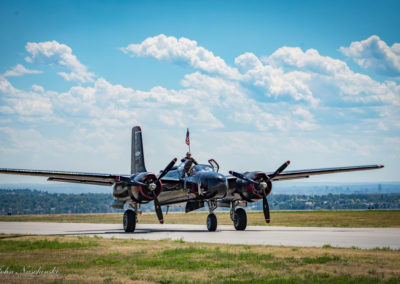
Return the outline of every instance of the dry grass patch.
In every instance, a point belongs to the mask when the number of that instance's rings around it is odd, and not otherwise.
[[[1,235],[0,241],[0,265],[3,270],[7,267],[11,270],[22,274],[21,283],[29,280],[31,276],[21,273],[25,267],[47,271],[56,268],[58,274],[40,274],[35,276],[35,282],[107,283],[185,283],[189,282],[204,283],[251,282],[281,283],[304,282],[331,283],[382,282],[397,283],[400,279],[400,252],[389,250],[369,250],[326,248],[284,247],[233,245],[194,243],[166,240],[159,241],[111,239],[86,237],[19,236]],[[16,280],[0,273],[0,283]],[[14,241],[15,251],[10,249],[10,241]],[[43,243],[48,245],[36,246]]]

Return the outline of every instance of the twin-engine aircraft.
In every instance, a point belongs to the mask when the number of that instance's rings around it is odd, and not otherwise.
[[[136,226],[140,205],[153,201],[158,219],[161,225],[164,221],[161,206],[168,206],[186,204],[185,213],[204,207],[206,202],[210,211],[207,220],[207,229],[214,232],[217,228],[217,219],[214,212],[217,207],[224,207],[231,208],[230,216],[236,230],[245,230],[247,223],[246,211],[241,207],[246,207],[248,202],[255,202],[263,198],[263,211],[266,223],[270,223],[270,212],[267,197],[271,192],[273,181],[307,178],[312,175],[316,175],[343,172],[378,169],[384,165],[370,165],[346,167],[326,168],[306,170],[285,171],[290,162],[285,162],[274,172],[255,171],[240,173],[231,170],[229,176],[219,173],[219,164],[214,160],[208,160],[209,164],[201,164],[195,165],[189,160],[175,167],[177,159],[173,159],[158,175],[147,171],[145,165],[142,138],[142,132],[140,126],[135,126],[132,130],[131,159],[131,175],[104,174],[77,172],[33,170],[0,168],[0,173],[7,174],[38,176],[48,177],[47,181],[52,181],[87,184],[109,186],[113,185],[113,193],[114,201],[111,207],[122,209],[127,206],[123,218],[123,227],[126,232],[134,232]]]

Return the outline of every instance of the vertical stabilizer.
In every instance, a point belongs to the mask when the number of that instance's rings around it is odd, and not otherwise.
[[[134,174],[140,172],[146,172],[146,170],[144,160],[144,156],[142,138],[142,132],[140,126],[136,126],[132,128],[132,134],[131,155],[131,174]]]

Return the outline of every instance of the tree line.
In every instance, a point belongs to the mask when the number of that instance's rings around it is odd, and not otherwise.
[[[78,194],[50,193],[42,191],[27,189],[0,189],[0,215],[13,214],[33,214],[98,213],[119,212],[123,211],[109,207],[113,200],[112,194],[100,193],[84,193]],[[395,193],[391,194],[339,194],[317,195],[300,195],[272,194],[268,196],[269,203],[272,210],[314,210],[323,209],[330,210],[353,209],[400,209],[400,194]],[[262,210],[262,202],[249,203],[248,210]],[[153,202],[143,205],[141,209],[145,212],[154,210]],[[169,211],[184,211],[184,207],[171,207]]]

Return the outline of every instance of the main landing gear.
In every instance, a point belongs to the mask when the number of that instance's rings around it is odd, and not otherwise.
[[[136,212],[132,210],[127,210],[124,212],[123,221],[123,227],[125,232],[134,232],[136,226],[137,218]]]
[[[236,206],[246,206],[245,204],[234,201],[231,208],[230,215],[231,219],[233,222],[235,229],[241,231],[245,230],[247,226],[247,216],[246,211],[242,208],[236,208]],[[217,227],[217,218],[215,214],[214,215],[214,211],[217,207],[217,202],[215,201],[208,201],[209,212],[210,212],[207,218],[207,227],[208,231],[216,231]]]
[[[231,211],[230,213],[231,219],[233,222],[235,229],[241,231],[245,230],[247,226],[247,216],[246,212],[243,208],[239,208],[235,209],[236,205],[233,201]]]
[[[133,232],[135,231],[137,220],[138,222],[137,214],[140,204],[139,206],[136,204],[131,204],[130,207],[132,207],[128,209],[124,212],[123,219],[123,227],[125,232]]]

